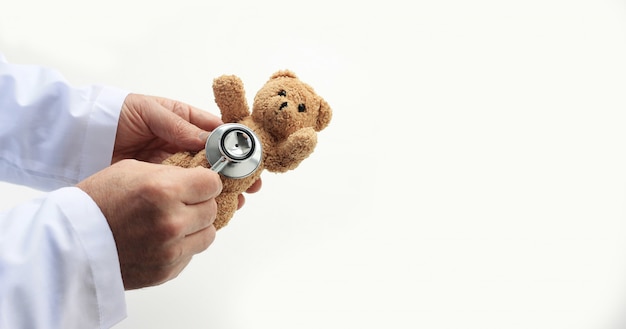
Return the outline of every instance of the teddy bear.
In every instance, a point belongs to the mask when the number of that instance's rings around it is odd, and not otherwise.
[[[223,75],[215,79],[212,86],[216,103],[219,109],[223,123],[239,123],[251,129],[258,137],[261,143],[263,153],[258,167],[254,173],[244,178],[231,178],[221,175],[223,186],[222,192],[216,199],[218,211],[214,226],[218,230],[227,225],[237,209],[238,203],[238,195],[245,191],[257,180],[265,169],[275,173],[283,173],[296,168],[307,157],[312,154],[317,143],[317,133],[327,127],[331,121],[332,111],[328,103],[314,91],[312,87],[302,81],[290,70],[281,70],[274,73],[255,95],[251,112],[248,106],[243,83],[240,78],[234,75]],[[199,166],[210,168],[204,149],[196,153],[188,152],[175,153],[163,161],[164,164],[180,166],[189,168]]]

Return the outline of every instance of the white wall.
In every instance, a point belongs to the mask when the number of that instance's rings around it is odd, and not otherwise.
[[[248,202],[205,253],[198,255],[177,279],[161,286],[127,293],[129,316],[118,328],[547,328],[619,328],[626,304],[626,5],[625,1],[576,0],[476,1],[295,1],[151,1],[5,0],[0,10],[0,49],[12,62],[44,64],[58,68],[75,84],[104,83],[184,101],[218,114],[211,92],[211,80],[222,74],[237,74],[244,81],[250,99],[273,71],[285,68],[293,70],[331,104],[335,114],[330,127],[319,135],[318,149],[297,170],[281,175],[264,173],[264,189],[248,198]],[[41,192],[5,184],[0,186],[4,209]]]

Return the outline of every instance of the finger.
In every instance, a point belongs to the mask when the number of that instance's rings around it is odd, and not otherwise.
[[[262,182],[261,178],[258,178],[246,191],[246,193],[254,193],[258,192],[261,188],[262,186]],[[237,210],[241,209],[245,204],[246,200],[245,196],[243,194],[239,194],[238,197],[238,203]]]
[[[191,205],[185,205],[183,218],[184,220],[180,225],[182,236],[185,236],[205,229],[213,225],[217,215],[217,204],[214,198],[201,203]]]
[[[184,255],[192,256],[199,253],[204,251],[212,244],[215,239],[216,235],[216,227],[212,225],[194,233],[188,235],[181,241]]]
[[[189,121],[190,122],[198,127],[207,131],[212,131],[216,129],[220,125],[224,122],[218,117],[212,114],[202,110],[191,107],[190,106]]]
[[[143,270],[147,271],[150,278],[153,282],[149,286],[159,285],[171,280],[175,279],[184,269],[191,261],[192,257],[191,255],[187,256],[182,256],[175,262],[164,266],[160,266],[144,268]]]
[[[245,196],[243,194],[239,194],[238,197],[238,203],[237,210],[241,209],[245,204]]]
[[[171,166],[172,173],[170,179],[178,183],[177,185],[181,187],[175,192],[179,193],[179,200],[185,204],[190,205],[202,203],[214,198],[220,194],[222,190],[222,183],[219,174],[209,169],[201,167],[190,168],[186,168]]]
[[[254,193],[258,192],[261,188],[262,186],[262,182],[261,178],[258,178],[246,191],[246,193]]]
[[[195,151],[203,148],[206,141],[205,135],[206,131],[193,124],[188,121],[190,113],[180,109],[174,110],[178,107],[184,107],[184,105],[180,105],[166,104],[172,106],[168,108],[161,103],[156,101],[151,101],[149,108],[142,112],[144,120],[152,132],[160,138],[182,149]]]
[[[200,134],[204,132],[203,130],[185,120],[181,117],[155,102],[155,107],[145,113],[145,121],[153,133],[160,138],[185,150],[197,150],[202,148],[204,143],[200,138]]]
[[[144,263],[122,264],[121,267],[121,274],[125,290],[130,290],[159,285],[173,279],[179,275],[190,262],[192,258],[191,254],[190,256],[180,256],[173,261],[165,264],[148,264]]]
[[[206,131],[212,131],[224,122],[217,116],[208,112],[185,103],[165,98],[156,97],[157,101],[163,106],[186,120],[196,126]]]

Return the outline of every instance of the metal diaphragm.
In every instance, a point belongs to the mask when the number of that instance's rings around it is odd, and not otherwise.
[[[244,125],[236,123],[227,123],[216,128],[209,136],[205,144],[206,157],[213,170],[229,178],[243,178],[252,174],[258,167],[261,161],[262,153],[261,143],[256,135],[251,129]]]

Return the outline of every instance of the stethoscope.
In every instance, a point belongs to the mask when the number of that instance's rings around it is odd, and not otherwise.
[[[213,131],[209,136],[205,144],[206,156],[212,170],[230,178],[243,178],[249,176],[258,168],[261,161],[262,153],[261,143],[256,135],[251,129],[244,125],[236,123],[228,123],[220,126]]]

